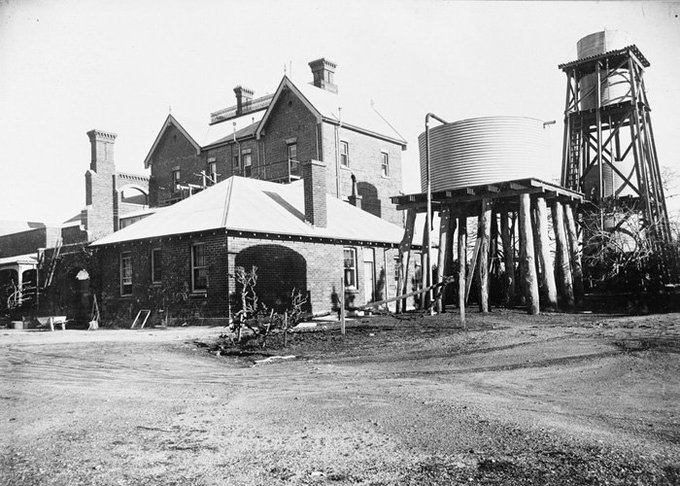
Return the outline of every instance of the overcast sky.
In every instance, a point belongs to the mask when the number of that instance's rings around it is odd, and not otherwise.
[[[680,169],[680,2],[454,2],[397,0],[387,1],[186,1],[0,0],[0,219],[62,221],[79,212],[84,205],[84,174],[89,165],[88,130],[96,128],[117,133],[115,161],[119,170],[144,173],[143,161],[171,106],[173,115],[189,128],[207,124],[209,113],[234,103],[233,87],[242,84],[255,90],[257,96],[275,91],[287,65],[296,84],[312,81],[307,62],[325,56],[339,64],[335,80],[344,94],[372,100],[410,144],[404,155],[405,192],[418,192],[418,134],[424,130],[423,119],[429,110],[450,121],[485,115],[518,115],[558,121],[551,129],[552,158],[548,163],[559,172],[566,76],[556,66],[576,58],[576,42],[583,36],[607,28],[627,31],[652,64],[645,73],[660,164]]]

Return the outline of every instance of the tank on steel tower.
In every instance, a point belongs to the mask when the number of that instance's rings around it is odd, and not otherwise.
[[[606,30],[583,37],[577,44],[578,59],[558,66],[567,76],[564,137],[561,179],[562,186],[584,193],[587,203],[583,205],[584,240],[596,241],[588,238],[594,235],[616,235],[622,247],[629,248],[642,240],[653,248],[655,267],[659,271],[660,283],[668,280],[671,256],[668,250],[671,234],[650,115],[650,108],[643,77],[644,70],[650,63],[624,32]],[[588,252],[588,244],[584,241],[584,252]]]

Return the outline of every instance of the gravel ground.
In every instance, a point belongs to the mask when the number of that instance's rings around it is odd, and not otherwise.
[[[680,314],[637,317],[549,314],[533,316],[511,311],[496,311],[488,315],[471,313],[467,332],[459,328],[456,314],[355,319],[343,338],[334,324],[293,334],[286,349],[275,335],[264,350],[253,347],[239,356],[219,339],[225,328],[32,332],[0,330],[0,485],[259,485],[336,484],[340,485],[543,484],[561,485],[680,484]],[[297,358],[258,365],[258,359],[292,354]]]

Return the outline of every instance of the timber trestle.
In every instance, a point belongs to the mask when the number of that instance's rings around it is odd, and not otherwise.
[[[491,290],[489,272],[494,270],[502,279],[502,289],[495,289],[501,304],[512,305],[517,301],[525,303],[530,314],[540,312],[540,302],[552,309],[571,309],[583,295],[582,273],[577,231],[576,209],[583,201],[583,194],[555,184],[530,178],[435,192],[431,194],[432,211],[440,216],[437,274],[439,282],[452,277],[456,266],[458,275],[458,301],[462,322],[465,322],[465,304],[472,279],[477,281],[480,310],[488,313]],[[398,209],[407,211],[407,222],[404,240],[400,248],[400,286],[406,281],[407,265],[416,213],[427,212],[428,199],[426,192],[392,197],[392,201]],[[468,245],[468,220],[477,217],[477,235],[474,245]],[[443,311],[447,292],[443,290],[436,293],[434,304],[439,311]],[[425,240],[423,252],[429,252],[429,244]],[[548,223],[548,210],[551,214],[551,224]]]

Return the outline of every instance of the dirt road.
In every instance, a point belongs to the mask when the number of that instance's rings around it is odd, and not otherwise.
[[[0,331],[0,484],[13,485],[165,485],[362,484],[366,485],[491,484],[680,484],[680,315],[637,318],[549,315],[530,317],[518,312],[496,312],[488,316],[470,315],[470,331],[457,330],[453,315],[401,320],[386,318],[359,320],[343,340],[336,332],[297,334],[289,347],[274,354],[294,354],[299,358],[255,367],[250,359],[214,356],[193,341],[210,342],[225,330],[214,328],[128,331],[118,330],[47,332]]]

